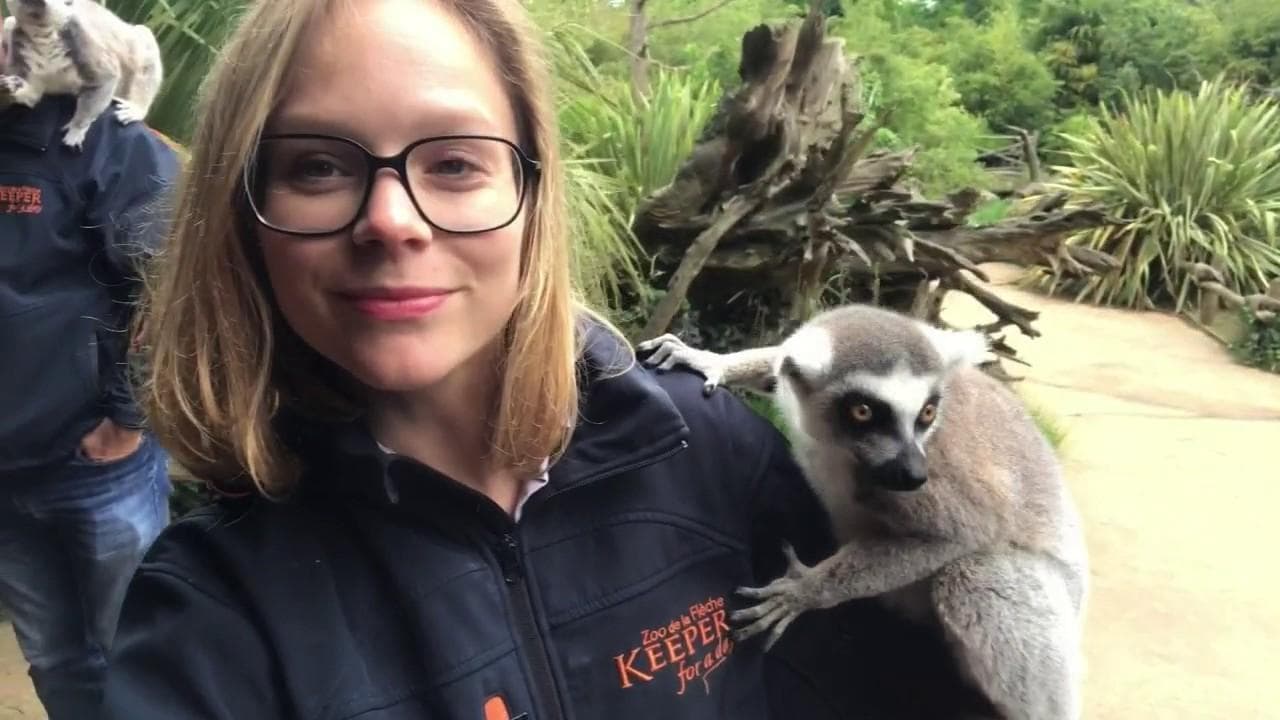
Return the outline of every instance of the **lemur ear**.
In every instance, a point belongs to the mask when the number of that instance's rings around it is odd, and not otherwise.
[[[920,325],[926,336],[941,357],[944,365],[948,370],[963,366],[976,366],[986,361],[990,352],[988,340],[984,334],[973,330],[952,330],[939,328],[922,322]]]
[[[798,330],[783,342],[780,347],[775,374],[779,379],[786,378],[796,387],[804,391],[810,390],[815,378],[829,371],[834,355],[833,343],[830,333],[821,327],[807,326]]]
[[[774,381],[776,390],[776,382],[780,379],[786,379],[793,388],[803,393],[808,393],[811,389],[809,380],[794,357],[785,354],[778,365]]]

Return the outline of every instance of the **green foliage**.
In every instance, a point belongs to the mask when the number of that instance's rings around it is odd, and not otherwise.
[[[762,23],[773,24],[796,18],[802,12],[793,0],[737,0],[696,21],[655,28],[649,34],[650,53],[658,67],[679,71],[726,88],[736,87],[739,82],[738,71],[742,37],[748,30]],[[670,19],[691,17],[712,4],[706,0],[652,0],[650,4],[651,25]]]
[[[1067,153],[1071,148],[1068,138],[1081,136],[1091,131],[1093,124],[1093,115],[1080,111],[1066,116],[1051,125],[1042,135],[1039,147],[1046,165],[1065,165],[1071,163],[1071,158]]]
[[[936,37],[931,57],[949,69],[963,105],[970,113],[986,119],[993,130],[1002,131],[1011,126],[1036,129],[1048,126],[1054,117],[1053,102],[1058,85],[1046,64],[1027,47],[1018,16],[1014,12],[1002,11],[995,15],[987,25],[979,25],[965,18],[950,18]]]
[[[1122,268],[1116,273],[1075,282],[1077,298],[1130,307],[1170,306],[1182,311],[1193,287],[1181,263],[1202,262],[1219,266],[1232,289],[1245,294],[1265,286],[1268,278],[1280,275],[1280,108],[1274,101],[1251,103],[1243,90],[1220,81],[1205,82],[1197,93],[1152,91],[1123,99],[1128,113],[1105,112],[1088,133],[1068,139],[1074,167],[1062,167],[1063,179],[1059,185],[1081,203],[1096,202],[1127,225],[1098,228],[1071,239],[1075,242],[1108,253],[1122,261]]]
[[[1260,321],[1249,311],[1243,309],[1239,312],[1246,329],[1244,337],[1230,348],[1234,356],[1243,364],[1280,374],[1280,320],[1273,319],[1269,322]]]
[[[1231,76],[1265,90],[1280,90],[1280,4],[1273,0],[1228,0],[1215,4],[1223,26],[1221,34],[1227,51],[1225,62]]]
[[[103,4],[129,22],[146,24],[156,35],[164,62],[164,80],[162,89],[148,117],[148,124],[181,143],[187,140],[194,121],[191,112],[198,90],[224,41],[249,3],[245,0],[103,0]]]
[[[624,297],[647,288],[641,268],[642,251],[630,228],[635,205],[648,190],[670,180],[683,155],[644,152],[648,142],[668,140],[678,126],[680,110],[690,111],[702,99],[693,89],[678,86],[675,81],[654,84],[673,105],[664,108],[650,101],[641,113],[623,80],[603,75],[587,54],[579,27],[563,24],[547,36],[557,78],[557,101],[566,165],[567,192],[574,245],[574,273],[577,286],[593,307],[616,309]]]
[[[870,6],[862,5],[858,13],[839,21],[832,21],[829,32],[844,39],[849,53],[859,57],[864,90],[864,105],[869,118],[876,119],[888,112],[888,123],[877,139],[876,146],[895,150],[913,147],[919,149],[911,173],[929,194],[965,186],[982,186],[985,178],[973,160],[984,145],[988,131],[985,123],[964,109],[950,72],[944,65],[929,60],[911,51],[927,46],[933,35],[927,30],[913,27],[896,34],[890,23]]]
[[[585,157],[600,159],[609,173],[620,181],[624,189],[620,208],[629,216],[642,198],[671,181],[691,150],[702,129],[715,109],[721,91],[715,84],[692,75],[654,69],[651,79],[651,94],[637,102],[626,82],[596,75],[592,94],[577,93],[564,99],[561,112],[562,130],[566,139]]]
[[[981,227],[995,224],[1007,217],[1013,207],[1012,201],[1000,198],[996,198],[980,205],[969,215],[966,221],[969,226],[976,227]]]
[[[1217,73],[1217,20],[1211,11],[1183,0],[1046,0],[1041,3],[1033,45],[1042,52],[1052,72],[1061,84],[1057,105],[1065,110],[1119,102],[1122,98],[1149,87],[1162,89],[1193,88],[1203,78]]]
[[[184,516],[193,510],[213,502],[214,496],[211,492],[203,483],[182,475],[171,475],[172,490],[168,501],[170,517],[175,520]]]
[[[630,231],[629,215],[622,209],[630,190],[604,167],[606,162],[583,157],[584,153],[570,144],[566,148],[568,156],[565,166],[570,232],[573,239],[572,266],[575,284],[585,301],[593,307],[606,312],[618,306],[630,291],[642,290],[646,287],[640,265],[641,250],[635,237]]]

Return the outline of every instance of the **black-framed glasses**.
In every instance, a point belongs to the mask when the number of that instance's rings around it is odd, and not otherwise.
[[[349,229],[364,212],[378,169],[393,168],[422,218],[436,229],[453,234],[472,234],[496,230],[510,224],[518,216],[530,184],[538,175],[541,165],[513,143],[502,138],[482,135],[447,135],[416,140],[394,156],[377,156],[359,143],[348,138],[317,134],[281,134],[266,136],[259,141],[255,161],[245,168],[244,186],[250,207],[260,224],[278,232],[303,236],[331,235]]]

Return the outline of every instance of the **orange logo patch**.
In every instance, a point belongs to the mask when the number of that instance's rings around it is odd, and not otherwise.
[[[484,720],[510,720],[510,715],[507,706],[502,698],[496,696],[488,699],[484,706]]]
[[[734,647],[730,629],[726,622],[725,598],[717,597],[691,606],[688,611],[661,627],[641,631],[640,644],[628,652],[614,657],[622,689],[629,689],[640,683],[650,683],[663,673],[676,676],[676,695],[683,695],[691,683],[701,679],[706,693],[710,693],[710,675],[727,660]]]
[[[528,720],[528,713],[522,713],[512,717],[504,700],[499,694],[491,697],[485,702],[483,710],[484,714],[484,720]]]
[[[42,189],[34,186],[22,186],[0,185],[0,213],[7,214],[39,214],[42,210]]]

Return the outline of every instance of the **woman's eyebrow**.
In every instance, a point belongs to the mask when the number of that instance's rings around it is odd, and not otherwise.
[[[420,114],[421,120],[413,124],[418,137],[452,134],[498,134],[498,124],[491,113],[475,103],[433,103],[431,107],[424,106]],[[314,113],[304,110],[285,110],[268,122],[266,129],[267,134],[298,133],[310,133],[341,136],[363,141],[368,129],[366,123],[353,119],[339,118],[327,113]]]

